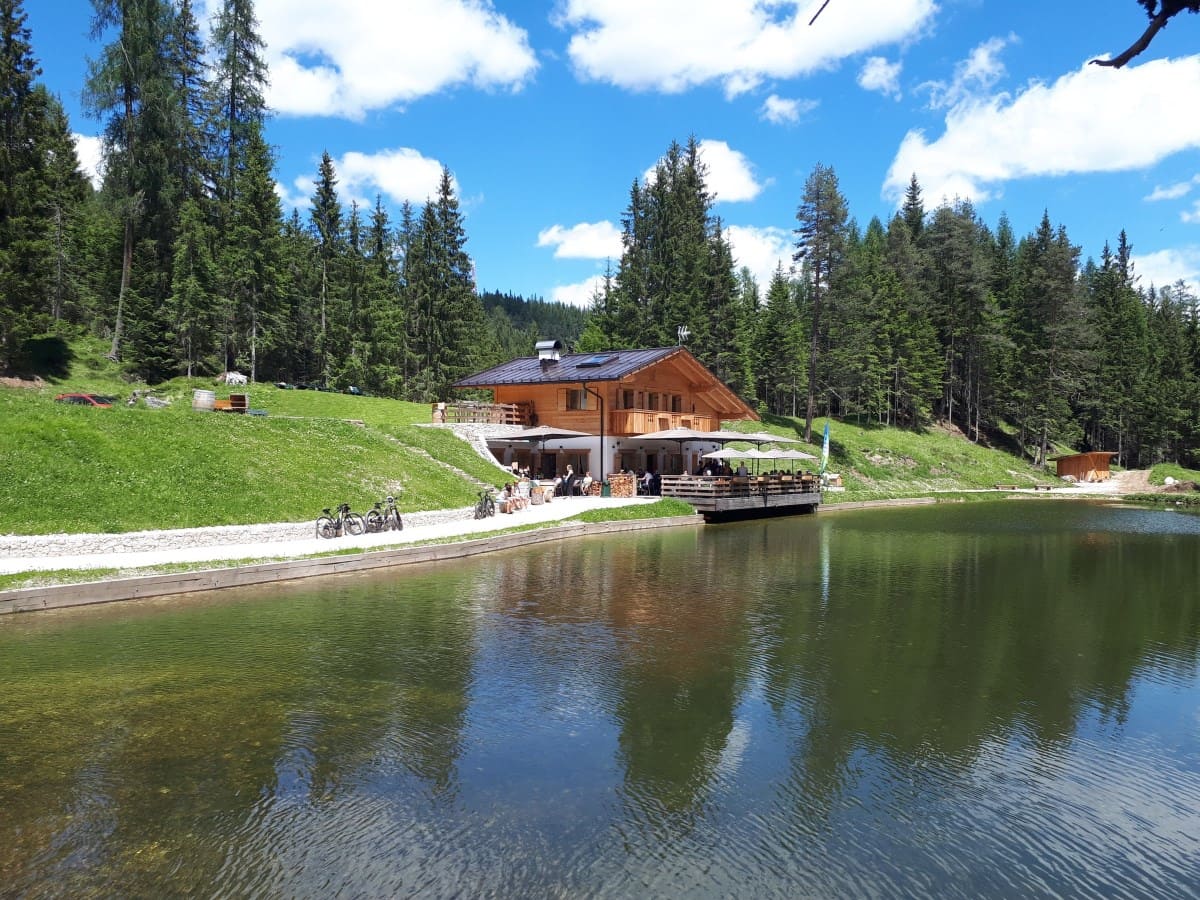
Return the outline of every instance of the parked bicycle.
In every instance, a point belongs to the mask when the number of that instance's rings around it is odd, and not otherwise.
[[[360,535],[366,531],[366,523],[363,516],[350,510],[349,504],[343,503],[338,506],[336,516],[331,513],[330,508],[324,508],[321,515],[316,521],[316,536],[323,538],[334,538],[343,534]]]
[[[392,530],[399,531],[403,529],[403,524],[393,496],[389,495],[385,501],[376,501],[373,508],[364,515],[367,533],[377,533]]]
[[[493,489],[489,488],[479,492],[479,499],[475,507],[474,518],[478,520],[489,517],[494,516],[496,512],[496,506]]]

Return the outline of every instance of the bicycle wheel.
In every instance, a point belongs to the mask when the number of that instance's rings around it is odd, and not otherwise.
[[[367,512],[364,517],[366,531],[369,533],[377,533],[386,529],[386,523],[384,517],[377,509],[372,509]]]
[[[366,530],[366,522],[361,514],[351,512],[346,514],[344,521],[345,531],[351,535],[362,535]]]
[[[479,520],[486,516],[486,508],[484,499],[480,498],[475,507],[474,514],[474,519]]]
[[[484,515],[487,517],[491,517],[495,515],[496,511],[496,505],[494,500],[490,496],[485,499],[485,510]]]
[[[385,529],[400,531],[404,528],[401,517],[397,510],[391,508],[385,518],[384,525]]]
[[[332,538],[336,536],[337,532],[336,526],[332,519],[326,516],[321,516],[316,521],[316,536],[319,538]]]

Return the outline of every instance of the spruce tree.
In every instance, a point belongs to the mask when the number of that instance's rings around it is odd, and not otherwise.
[[[31,38],[22,4],[16,0],[0,0],[0,371],[21,357],[24,342],[63,317],[64,309],[78,294],[78,280],[74,268],[77,211],[90,191],[78,169],[74,147],[61,104],[34,80],[40,72],[32,53]]]
[[[169,162],[174,144],[172,99],[174,90],[166,57],[172,23],[171,9],[161,0],[92,0],[94,12],[92,32],[97,39],[111,30],[115,33],[97,60],[91,62],[84,96],[86,108],[96,117],[105,119],[105,192],[116,208],[122,229],[120,279],[116,307],[112,314],[111,358],[119,359],[126,322],[126,302],[132,290],[138,292],[140,309],[157,310],[169,287],[169,253],[174,241],[170,191]],[[154,325],[140,323],[141,343],[149,366],[161,368],[161,347],[153,346]],[[139,263],[139,283],[134,285],[135,254]]]
[[[809,342],[805,441],[812,442],[812,424],[816,408],[817,375],[822,337],[822,315],[825,296],[844,258],[846,240],[848,210],[833,168],[818,163],[806,181],[804,193],[796,214],[797,221],[795,261],[804,263],[802,276],[806,282],[809,307]]]

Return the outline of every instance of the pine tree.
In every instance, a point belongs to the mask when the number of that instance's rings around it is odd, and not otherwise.
[[[252,0],[223,0],[213,27],[211,41],[215,57],[214,106],[219,109],[222,176],[217,193],[226,210],[231,210],[238,193],[239,174],[245,166],[254,141],[260,139],[266,115],[265,92],[268,80],[267,69],[263,56],[265,46],[260,36]]]
[[[183,204],[173,260],[171,305],[174,334],[187,377],[191,378],[202,368],[210,368],[202,363],[210,357],[214,349],[213,336],[217,333],[213,302],[215,274],[211,253],[212,236],[199,201],[190,197]]]
[[[159,0],[94,0],[93,37],[115,28],[115,37],[102,51],[99,59],[91,62],[84,102],[92,114],[108,120],[105,129],[105,189],[118,209],[123,231],[119,290],[113,320],[110,356],[119,359],[125,323],[125,302],[131,291],[138,291],[140,308],[154,310],[166,294],[169,253],[174,239],[169,226],[169,159],[174,136],[171,129],[173,88],[165,54],[172,25],[171,9]],[[148,364],[159,369],[158,350],[153,344],[151,323],[140,324]],[[135,254],[141,263],[141,284],[133,285]]]
[[[762,316],[762,324],[758,334],[761,357],[759,394],[769,411],[778,414],[796,416],[798,399],[806,390],[805,377],[805,336],[793,286],[779,265],[773,275]]]
[[[795,260],[804,262],[802,276],[807,284],[809,308],[809,349],[805,440],[811,443],[816,404],[817,372],[822,335],[822,315],[825,296],[844,258],[848,215],[846,201],[840,190],[836,174],[832,167],[818,163],[807,180],[803,197],[796,214],[798,223]]]
[[[1052,439],[1073,445],[1081,432],[1070,409],[1084,385],[1094,335],[1077,281],[1079,248],[1071,244],[1063,227],[1053,229],[1046,213],[1036,233],[1022,241],[1018,253],[1020,295],[1014,321],[1014,337],[1020,357],[1026,406],[1021,421],[1022,437],[1035,440],[1034,462],[1045,467]]]
[[[348,325],[341,278],[344,243],[341,208],[336,189],[337,180],[332,160],[327,150],[322,156],[315,191],[311,201],[310,220],[316,252],[317,284],[317,297],[319,312],[318,361],[322,385],[330,383],[335,366],[340,360],[348,340],[346,329]]]
[[[89,191],[78,169],[73,144],[60,103],[34,81],[40,71],[32,54],[31,38],[22,4],[16,0],[0,0],[0,371],[21,357],[24,342],[62,317],[64,307],[77,290],[71,269],[75,212]]]
[[[230,302],[234,324],[229,330],[247,354],[251,381],[258,380],[260,353],[269,352],[283,341],[285,333],[282,310],[282,214],[271,174],[272,155],[258,128],[251,128],[240,168],[239,189],[233,200],[230,223],[223,246],[223,282]]]

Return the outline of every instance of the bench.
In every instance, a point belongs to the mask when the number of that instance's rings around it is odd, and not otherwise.
[[[1015,484],[1004,484],[998,483],[994,485],[994,489],[1000,491],[1014,491],[1018,489],[1018,486]]]
[[[1036,491],[1049,491],[1053,489],[1053,485],[1049,484],[1034,484],[1032,488]]]

